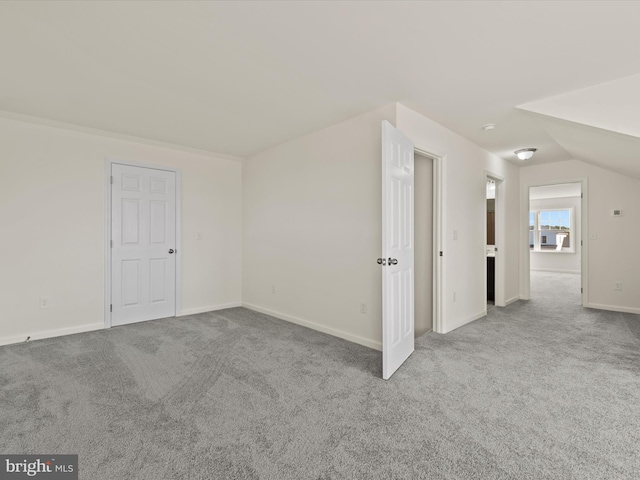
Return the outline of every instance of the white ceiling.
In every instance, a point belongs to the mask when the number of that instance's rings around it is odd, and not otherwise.
[[[529,196],[530,200],[535,200],[552,198],[576,197],[581,195],[581,183],[569,183],[565,184],[546,185],[535,187],[531,187],[529,191]]]
[[[530,164],[577,158],[640,177],[640,129],[636,113],[640,107],[639,2],[590,1],[522,2],[517,1],[369,2],[269,1],[251,2],[0,2],[0,110],[239,156],[244,156],[392,102],[401,102],[506,159],[516,162],[513,150],[525,147],[539,148]],[[614,87],[586,88],[630,77]],[[485,133],[481,126],[496,122],[498,129]],[[633,95],[620,95],[622,87]]]

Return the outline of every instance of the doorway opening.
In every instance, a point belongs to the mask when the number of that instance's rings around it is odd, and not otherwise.
[[[421,246],[426,245],[423,256],[428,258],[430,248],[432,261],[431,273],[428,268],[428,260],[422,260],[423,278],[432,276],[431,292],[424,291],[425,302],[419,308],[423,309],[421,330],[426,331],[430,329],[443,334],[442,289],[442,263],[443,181],[444,158],[431,155],[417,148],[409,138],[387,121],[382,120],[382,256],[376,260],[382,269],[382,377],[387,381],[414,351],[415,341],[415,227],[415,153],[424,154],[431,159],[431,165],[423,164],[417,168],[424,167],[423,178],[427,179],[421,191],[426,197],[418,214],[420,218],[428,219],[428,210],[432,213],[431,222],[424,221],[421,235],[427,237],[419,241]],[[431,172],[431,189],[428,188],[429,169]],[[433,313],[429,322],[428,309]],[[428,245],[428,237],[432,238],[432,245]],[[428,202],[430,196],[431,209]]]
[[[496,234],[495,221],[496,217],[495,212],[496,184],[495,180],[491,178],[487,178],[486,183],[486,241],[487,279],[486,298],[488,306],[495,304],[495,255],[496,249],[495,232]]]
[[[416,150],[414,158],[414,237],[415,247],[414,254],[415,268],[414,272],[415,298],[415,336],[417,337],[433,330],[434,324],[434,256],[435,249],[434,238],[434,159],[426,154]]]
[[[530,298],[534,299],[554,295],[562,298],[568,304],[582,304],[583,244],[583,185],[581,181],[531,186],[529,186],[528,211],[529,221],[528,244]]]
[[[488,307],[493,305],[503,307],[507,305],[505,298],[504,270],[505,270],[503,247],[505,243],[504,238],[505,209],[504,200],[505,196],[504,189],[504,178],[486,171],[485,180],[485,252],[484,250],[486,272],[485,299]]]

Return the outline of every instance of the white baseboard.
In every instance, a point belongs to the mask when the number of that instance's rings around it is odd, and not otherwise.
[[[29,332],[21,335],[8,337],[0,337],[0,346],[21,343],[25,342],[27,338],[31,341],[92,331],[103,329],[105,328],[104,321],[99,323],[87,324],[79,326],[56,329],[36,332]],[[179,316],[182,316],[237,307],[243,306],[239,301],[234,303],[222,304],[183,310]]]
[[[30,342],[36,340],[87,332],[92,331],[105,329],[103,321],[98,323],[87,324],[74,327],[69,327],[50,330],[26,333],[18,336],[6,337],[0,337],[0,346],[5,345],[21,343],[25,343],[28,336]]]
[[[640,308],[626,307],[611,305],[598,304],[590,303],[583,305],[588,308],[598,309],[603,310],[619,312],[625,313],[640,314]]]
[[[209,312],[231,308],[241,307],[243,303],[239,302],[232,302],[232,303],[213,305],[188,309],[183,309],[179,316],[183,316]]]
[[[543,268],[542,268],[532,268],[529,270],[534,271],[541,272],[562,273],[566,273],[579,274],[582,272],[579,270],[559,269]]]
[[[505,302],[505,306],[507,306],[516,302],[520,300],[521,299],[520,296],[515,296],[509,299]]]
[[[443,333],[448,333],[460,327],[486,316],[488,311],[485,310],[469,318],[451,322],[452,321],[445,322],[445,327]]]
[[[245,308],[272,316],[282,320],[288,321],[292,323],[310,328],[348,341],[371,348],[378,350],[382,350],[381,342],[379,342],[355,335],[336,329],[319,324],[315,322],[268,309],[260,306],[249,303],[244,303],[241,305]]]

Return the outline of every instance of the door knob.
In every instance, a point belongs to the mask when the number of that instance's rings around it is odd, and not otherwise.
[[[168,253],[171,254],[175,253],[174,252],[174,249],[169,249]]]
[[[386,259],[382,258],[378,258],[377,261],[378,264],[381,265],[386,265]]]
[[[388,260],[388,264],[391,265],[396,265],[398,262],[398,260],[396,259],[389,258]]]

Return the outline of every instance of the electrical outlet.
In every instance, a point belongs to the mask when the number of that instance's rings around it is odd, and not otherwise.
[[[614,282],[614,290],[617,291],[622,291],[622,283],[620,282]]]
[[[276,294],[276,286],[274,285],[272,285],[272,294]]]
[[[49,298],[47,297],[40,297],[40,309],[45,309],[49,307]]]
[[[360,306],[360,312],[364,314],[368,313],[367,312],[367,304],[365,303],[361,303]]]

